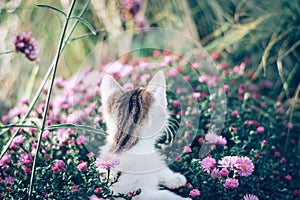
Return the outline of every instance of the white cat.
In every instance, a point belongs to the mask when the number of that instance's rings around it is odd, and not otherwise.
[[[175,173],[168,168],[155,148],[155,142],[163,133],[167,124],[168,115],[166,93],[166,85],[164,73],[160,70],[153,78],[146,88],[139,88],[129,91],[125,91],[110,75],[105,75],[102,81],[101,88],[101,94],[104,119],[107,125],[107,129],[108,135],[106,143],[101,149],[101,155],[111,155],[120,159],[120,165],[114,169],[122,172],[118,182],[111,187],[115,194],[120,193],[126,194],[141,188],[141,194],[133,198],[136,200],[177,200],[190,199],[181,197],[168,190],[159,190],[160,184],[172,189],[178,188],[186,184],[186,178],[179,173]]]

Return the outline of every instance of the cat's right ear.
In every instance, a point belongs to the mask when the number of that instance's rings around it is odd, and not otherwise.
[[[103,105],[107,103],[108,98],[114,93],[123,91],[123,89],[116,81],[113,77],[109,75],[105,75],[102,80],[101,85],[101,97],[102,103]]]

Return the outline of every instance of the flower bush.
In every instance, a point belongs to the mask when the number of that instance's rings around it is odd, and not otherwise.
[[[293,124],[284,118],[285,103],[272,100],[267,98],[268,88],[272,87],[272,82],[262,79],[254,83],[250,80],[252,72],[247,70],[248,63],[244,62],[238,65],[231,64],[226,62],[226,54],[219,55],[216,60],[224,85],[223,90],[228,98],[225,123],[221,136],[209,131],[211,116],[214,105],[210,99],[208,87],[216,82],[218,78],[210,77],[195,73],[195,63],[191,64],[179,57],[166,52],[155,50],[151,56],[127,59],[131,56],[126,54],[126,59],[121,58],[113,63],[109,63],[110,67],[106,72],[112,75],[121,82],[126,83],[124,87],[128,89],[140,85],[144,85],[149,81],[152,72],[162,69],[166,70],[167,84],[171,84],[174,77],[181,75],[191,84],[194,91],[192,98],[198,102],[199,110],[188,109],[184,114],[179,104],[186,101],[191,97],[184,93],[185,88],[177,88],[177,97],[168,91],[169,110],[171,114],[171,129],[157,144],[157,148],[161,150],[163,158],[167,160],[173,170],[181,172],[189,180],[185,187],[175,190],[179,195],[196,199],[262,199],[266,198],[275,199],[295,199],[299,198],[300,163],[299,156],[296,152],[296,141],[299,139],[293,136]],[[98,69],[94,69],[86,67],[68,79],[56,78],[54,84],[54,92],[47,115],[47,129],[42,133],[41,150],[37,161],[33,195],[38,199],[76,199],[120,197],[130,199],[141,192],[137,185],[137,190],[126,194],[112,194],[110,188],[118,179],[119,175],[110,178],[110,173],[103,173],[103,169],[109,172],[120,163],[118,159],[104,155],[97,157],[98,149],[104,142],[105,133],[100,130],[106,125],[102,120],[102,109],[99,92],[101,80],[100,75],[108,65],[101,65]],[[31,113],[29,122],[19,130],[19,134],[13,139],[6,154],[0,159],[0,199],[23,199],[27,196],[34,155],[36,155],[38,131],[35,126],[42,118],[42,114],[45,108],[45,102],[41,101]],[[19,105],[9,111],[7,115],[2,116],[2,124],[13,124],[23,116],[28,108],[28,101],[22,100]],[[0,147],[4,146],[10,136],[16,132],[18,128],[11,128],[6,132],[1,134]],[[195,129],[189,121],[181,121],[200,113],[199,124]],[[199,158],[198,152],[204,143],[209,145],[210,150],[203,158]],[[179,135],[179,139],[174,139],[172,146],[176,146],[174,151],[168,153],[167,149],[174,135]],[[150,63],[156,62],[160,67],[152,68]],[[43,90],[45,95],[49,88],[47,84]],[[85,127],[94,127],[90,130]]]

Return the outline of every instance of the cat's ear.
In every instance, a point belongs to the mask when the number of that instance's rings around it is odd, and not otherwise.
[[[114,93],[123,91],[123,89],[116,81],[113,77],[109,75],[105,75],[102,80],[101,85],[101,94],[102,104],[106,104],[108,98]]]
[[[165,106],[167,106],[166,91],[166,83],[165,76],[163,71],[160,71],[156,73],[148,85],[146,90],[154,95],[155,101],[156,101],[162,105]]]

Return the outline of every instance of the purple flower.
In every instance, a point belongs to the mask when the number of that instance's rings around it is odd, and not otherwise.
[[[95,162],[95,166],[99,168],[109,170],[120,164],[120,160],[117,158],[113,156],[109,155],[104,155],[99,157],[98,157]]]
[[[226,168],[222,168],[219,172],[219,175],[225,177],[227,177],[229,172]]]
[[[216,162],[216,160],[215,159],[210,157],[207,157],[203,159],[201,165],[205,172],[208,172],[214,168],[215,168]]]
[[[254,165],[251,160],[247,157],[239,157],[236,162],[236,163],[240,165],[238,171],[239,175],[242,176],[248,176],[252,174],[254,170]]]
[[[207,133],[205,136],[205,139],[208,144],[213,144],[226,145],[227,143],[227,142],[226,138],[225,138],[221,136],[216,135],[218,134],[213,133],[209,133],[211,132]]]
[[[228,189],[232,189],[238,187],[239,186],[239,182],[238,179],[229,178],[228,177],[223,185],[224,187]]]
[[[200,196],[201,192],[197,189],[192,189],[194,190],[191,190],[189,194],[191,197],[195,197]]]
[[[69,136],[68,132],[66,130],[62,129],[58,129],[56,132],[56,136],[59,142],[60,147],[64,142],[66,142],[68,140]]]
[[[85,171],[87,169],[87,165],[86,162],[83,162],[81,163],[77,166],[77,169],[80,171]]]
[[[140,10],[142,6],[142,0],[123,0],[124,14],[123,18],[125,18],[122,20],[126,20],[125,21],[135,16],[136,16],[136,15]]]
[[[6,185],[9,184],[13,184],[15,179],[11,176],[7,176],[9,177],[5,177],[4,180],[3,180]]]
[[[85,143],[87,139],[86,138],[85,136],[81,135],[79,136],[78,137],[76,140],[77,145],[81,145]]]
[[[243,200],[259,200],[259,199],[256,195],[250,194],[246,194],[245,196],[244,194]]]
[[[35,39],[35,38],[32,37],[30,32],[26,33],[27,32],[17,33],[13,41],[15,48],[16,52],[20,52],[24,54],[30,61],[39,61],[39,59],[36,54],[38,53],[38,47],[37,49],[38,44]]]
[[[17,136],[13,139],[11,145],[10,143],[10,148],[14,148],[20,145],[24,142],[25,137],[21,135],[20,135],[18,136]]]
[[[221,178],[220,173],[219,174],[220,170],[216,168],[214,168],[211,173],[211,175],[210,173],[211,178]]]
[[[10,163],[11,159],[11,155],[4,155],[0,160],[0,166],[2,166]]]
[[[238,170],[239,168],[239,164],[237,164],[238,157],[236,156],[227,156],[223,157],[220,161],[219,159],[218,164],[221,166],[219,167],[228,168],[231,170]]]

